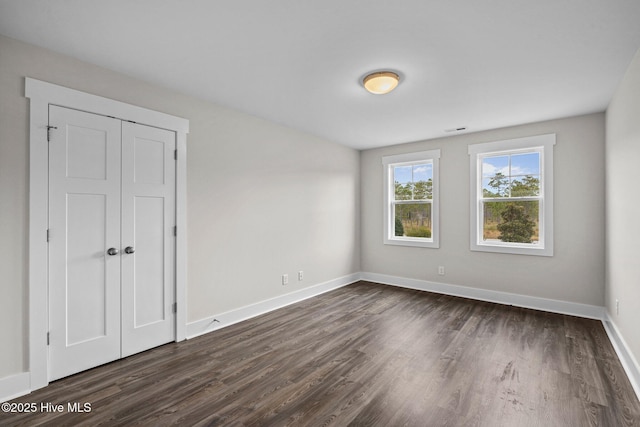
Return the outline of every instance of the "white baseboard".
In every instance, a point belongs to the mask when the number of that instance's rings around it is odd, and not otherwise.
[[[366,272],[362,272],[349,275],[278,297],[263,301],[193,322],[187,324],[187,340],[216,330],[321,294],[342,287],[360,280],[364,280],[389,285],[444,294],[544,311],[600,320],[605,320],[605,311],[604,307],[522,295],[461,286]]]
[[[187,324],[186,331],[187,340],[231,325],[289,305],[356,282],[360,279],[360,273],[356,273],[345,276],[283,295],[226,312],[193,322]]]
[[[20,396],[27,395],[30,391],[30,372],[25,372],[5,377],[0,379],[0,402],[5,402]]]
[[[427,281],[374,273],[363,272],[360,276],[361,280],[425,291],[479,300],[556,313],[600,320],[604,320],[605,312],[605,307],[535,297],[490,290]]]
[[[636,394],[640,397],[640,366],[634,357],[615,324],[611,320],[603,307],[488,290],[374,273],[363,272],[352,274],[273,298],[193,322],[186,324],[186,338],[190,339],[231,325],[312,297],[343,287],[360,280],[413,289],[533,309],[594,319],[601,320]],[[0,379],[0,403],[30,393],[30,374],[25,372]]]
[[[610,340],[635,392],[638,399],[640,400],[640,366],[620,332],[618,328],[607,313],[606,318],[603,322],[604,327]]]

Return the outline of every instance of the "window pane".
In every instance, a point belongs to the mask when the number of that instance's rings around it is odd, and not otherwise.
[[[431,180],[433,175],[433,169],[432,164],[422,164],[418,165],[413,165],[413,181],[415,182]]]
[[[540,180],[539,176],[529,175],[525,175],[527,176],[513,177],[511,181],[511,197],[523,197],[538,196],[540,193]]]
[[[504,201],[488,201],[483,203],[483,224],[482,237],[484,241],[506,242],[519,243],[528,243],[535,244],[539,242],[539,201],[508,202]]]
[[[393,168],[394,181],[403,185],[407,183],[412,182],[412,166],[397,166]]]
[[[510,197],[509,186],[509,178],[501,173],[499,173],[490,177],[483,177],[482,186],[483,198],[506,197]]]
[[[509,175],[509,155],[501,155],[503,156],[486,157],[483,159],[482,168],[482,177],[488,177],[493,176],[497,174],[501,174],[507,176]]]
[[[432,164],[423,164],[419,165],[414,165],[413,168],[414,192],[414,200],[421,200],[432,199],[432,186],[433,168]]]
[[[431,203],[413,203],[409,204],[394,204],[395,236],[399,236],[425,238],[431,238],[432,221],[431,212]]]
[[[518,154],[511,155],[511,176],[535,175],[538,176],[540,175],[540,153],[536,152],[532,153]]]
[[[397,166],[393,167],[394,181],[394,196],[395,200],[425,200],[432,199],[433,171],[433,167],[432,163],[426,163],[410,166]]]
[[[412,166],[398,166],[393,168],[394,185],[395,187],[394,194],[395,200],[411,200],[413,192],[412,173]]]
[[[432,192],[433,188],[431,179],[425,181],[419,181],[415,183],[414,188],[414,200],[423,200],[432,199]]]
[[[410,181],[404,185],[396,181],[394,185],[395,185],[395,200],[411,200],[413,191],[413,185]]]

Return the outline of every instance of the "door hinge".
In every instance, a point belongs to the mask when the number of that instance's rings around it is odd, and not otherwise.
[[[48,125],[46,126],[47,132],[47,141],[50,142],[50,133],[51,129],[59,129],[55,126]]]
[[[176,236],[177,236],[177,226],[174,226],[173,229],[173,235]]]
[[[175,151],[174,149],[174,160],[177,160],[178,154],[177,148]]]
[[[49,242],[50,238],[50,231],[48,228],[46,231],[46,241]]]
[[[177,313],[177,302],[174,302],[172,306],[172,309],[173,313]]]
[[[50,332],[47,332],[47,345],[50,345]]]

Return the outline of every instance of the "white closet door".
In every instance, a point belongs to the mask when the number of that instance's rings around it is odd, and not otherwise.
[[[175,222],[175,167],[174,152],[176,145],[174,132],[123,121],[122,126],[122,297],[122,358],[129,355],[175,340],[175,316],[173,312],[174,294],[174,259],[175,241],[173,233]]]
[[[120,358],[120,273],[120,256],[108,254],[109,248],[120,249],[121,177],[121,159],[120,155],[121,121],[61,107],[50,106],[49,111],[50,117],[51,135],[49,146],[49,198],[50,202],[49,225],[50,238],[49,251],[50,381]]]

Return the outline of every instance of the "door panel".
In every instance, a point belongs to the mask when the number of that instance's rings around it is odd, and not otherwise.
[[[107,292],[107,278],[105,274],[105,232],[107,199],[104,194],[67,194],[67,221],[69,225],[67,233],[67,345],[73,345],[105,336],[107,332],[106,314]]]
[[[106,131],[101,129],[92,129],[75,125],[67,124],[67,177],[70,178],[105,180],[107,176],[107,142]]]
[[[134,170],[134,182],[138,184],[153,184],[164,185],[165,181],[165,140],[153,140],[137,137],[134,139],[134,155],[135,159]]]
[[[175,223],[175,133],[164,130],[127,122],[122,123],[122,239],[123,247],[134,247],[134,254],[122,254],[122,357],[175,340],[175,316],[172,309],[174,300],[174,245],[173,227]]]
[[[116,359],[120,357],[120,258],[107,255],[108,247],[120,248],[120,214],[121,210],[120,191],[120,157],[121,121],[51,105],[49,110],[50,125],[58,128],[51,132],[49,147],[49,229],[50,233],[49,260],[50,380],[54,380]]]
[[[135,234],[134,238],[136,250],[135,254],[134,291],[134,327],[138,328],[165,320],[165,287],[157,285],[164,283],[164,236],[157,230],[162,230],[166,227],[164,203],[164,199],[160,197],[135,197],[134,201],[135,207]]]

